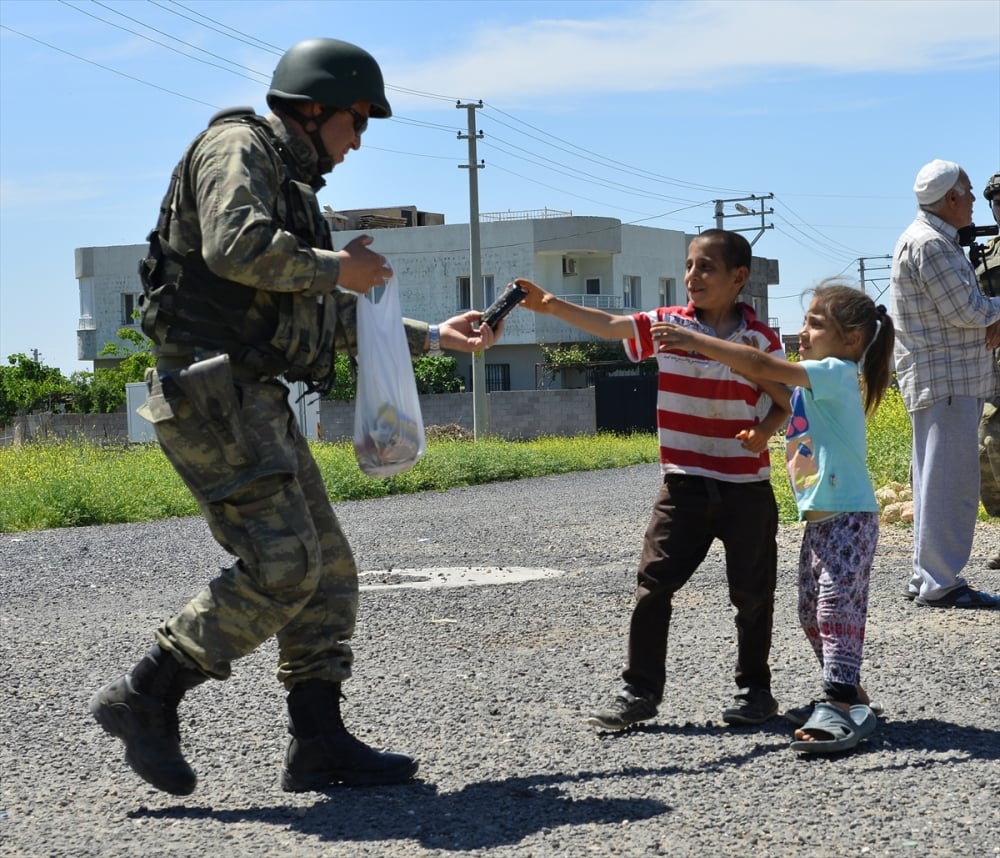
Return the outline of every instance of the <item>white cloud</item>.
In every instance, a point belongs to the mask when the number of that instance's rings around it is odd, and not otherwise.
[[[1000,6],[980,0],[838,0],[766,0],[707,0],[703,2],[659,2],[621,5],[622,14],[600,20],[540,19],[512,26],[483,26],[449,56],[438,55],[386,70],[388,82],[413,90],[450,94],[457,98],[538,99],[581,94],[650,92],[708,88],[786,68],[833,72],[903,72],[995,62],[1000,48]],[[394,93],[394,102],[410,104],[406,96]],[[456,81],[461,81],[462,92],[455,93]]]

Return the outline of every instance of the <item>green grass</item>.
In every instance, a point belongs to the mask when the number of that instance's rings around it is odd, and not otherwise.
[[[132,522],[198,514],[199,510],[156,444],[107,446],[76,440],[51,443],[36,443],[0,449],[0,532],[8,532]],[[488,438],[475,442],[456,440],[431,440],[423,460],[406,473],[384,479],[370,479],[359,472],[351,443],[313,442],[313,451],[333,502],[423,491],[443,491],[452,488],[572,472],[623,467],[658,460],[657,440],[653,434],[614,435],[602,433],[590,436],[547,437],[521,443]],[[910,422],[897,392],[892,389],[869,425],[869,467],[875,486],[907,481],[910,455]],[[776,443],[772,447],[772,478],[782,523],[796,521],[796,511],[783,466],[783,449]]]

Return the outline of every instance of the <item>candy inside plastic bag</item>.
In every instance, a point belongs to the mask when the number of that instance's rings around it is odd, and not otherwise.
[[[358,376],[354,436],[354,449],[359,466],[364,473],[373,477],[385,477],[400,473],[415,465],[426,450],[425,434],[411,358],[403,324],[398,295],[398,284],[394,273],[378,303],[364,296],[358,298],[357,313],[358,335]]]

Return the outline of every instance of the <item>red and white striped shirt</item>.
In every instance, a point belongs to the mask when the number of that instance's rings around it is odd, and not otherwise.
[[[715,337],[715,331],[698,321],[694,306],[690,304],[686,307],[665,307],[632,316],[636,331],[633,339],[622,341],[630,361],[637,362],[655,355],[658,362],[657,420],[662,473],[698,475],[733,482],[749,482],[770,479],[770,459],[767,450],[758,455],[749,452],[736,437],[737,433],[759,423],[771,406],[771,399],[760,388],[718,361],[680,349],[658,352],[649,331],[654,321],[669,321]],[[744,303],[736,303],[742,318],[740,326],[726,339],[771,353],[784,354],[778,335],[770,328],[758,320],[752,307]]]

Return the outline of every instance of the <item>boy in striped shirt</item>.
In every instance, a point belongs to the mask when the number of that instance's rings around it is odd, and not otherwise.
[[[685,266],[685,285],[690,303],[624,316],[567,302],[525,279],[515,281],[529,293],[522,303],[530,310],[550,314],[597,337],[623,340],[627,356],[635,362],[656,356],[659,368],[657,419],[663,480],[643,542],[622,688],[606,706],[591,712],[587,722],[606,730],[620,730],[655,716],[664,692],[667,643],[674,594],[691,578],[716,538],[724,544],[730,598],[736,609],[737,650],[735,702],[722,713],[729,724],[759,724],[776,715],[778,705],[771,693],[769,664],[777,558],[777,509],[770,481],[768,439],[786,423],[790,410],[788,389],[777,383],[743,378],[721,363],[677,349],[663,350],[650,334],[652,323],[666,320],[775,354],[783,352],[777,334],[757,319],[752,307],[736,300],[749,279],[752,249],[740,233],[714,229],[699,234],[689,245]]]

